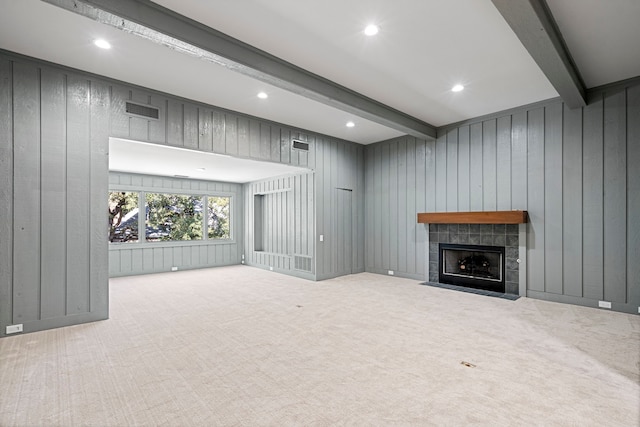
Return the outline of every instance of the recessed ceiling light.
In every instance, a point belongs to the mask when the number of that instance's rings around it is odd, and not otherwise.
[[[464,86],[460,84],[455,84],[457,85],[453,86],[451,90],[454,92],[459,92],[463,90],[464,88]]]
[[[364,30],[364,34],[368,36],[372,36],[377,34],[379,32],[379,28],[378,26],[374,24],[369,24]]]
[[[96,39],[95,41],[94,39],[94,44],[98,47],[104,49],[109,49],[111,48],[111,44],[107,41],[103,39]]]
[[[266,99],[268,98],[268,94],[264,92],[261,92],[257,94],[257,97],[261,99]]]
[[[206,170],[204,167],[200,167],[202,168],[196,168],[196,171],[203,172]]]
[[[350,128],[354,127],[355,125],[355,123],[351,121],[350,121],[346,123],[346,126]]]

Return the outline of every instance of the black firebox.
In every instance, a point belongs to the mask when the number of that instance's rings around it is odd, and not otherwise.
[[[497,246],[464,245],[457,244],[439,243],[439,282],[449,284],[493,291],[503,293],[505,292],[505,248]]]

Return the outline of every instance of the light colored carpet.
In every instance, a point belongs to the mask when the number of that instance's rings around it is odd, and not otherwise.
[[[631,315],[523,298],[512,301],[418,285],[416,281],[364,273],[316,283],[248,267],[231,267],[111,279],[111,320],[0,339],[0,426],[116,426],[139,425],[162,426],[288,426],[370,425],[461,426],[467,425],[636,426],[640,424],[640,316]]]

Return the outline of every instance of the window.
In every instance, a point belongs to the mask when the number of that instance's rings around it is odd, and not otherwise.
[[[152,242],[226,240],[231,240],[232,221],[231,216],[231,196],[175,194],[172,193],[109,191],[109,242],[117,243],[128,242]],[[138,228],[145,228],[144,239],[140,238]],[[143,217],[139,218],[138,211],[145,212]],[[139,200],[145,204],[139,207]]]
[[[109,193],[109,200],[108,204],[109,214],[109,242],[138,242],[138,192],[118,192],[114,191]]]
[[[158,193],[146,193],[147,212],[146,219],[146,241],[180,241],[199,240],[203,238],[203,198],[200,196]]]
[[[230,226],[230,197],[218,197],[210,196],[208,199],[208,239],[231,239]]]

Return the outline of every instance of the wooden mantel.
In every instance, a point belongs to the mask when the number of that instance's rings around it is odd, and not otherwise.
[[[528,223],[528,218],[527,211],[517,210],[510,211],[493,211],[471,212],[447,212],[417,213],[417,223],[423,223],[446,224],[513,224]]]

